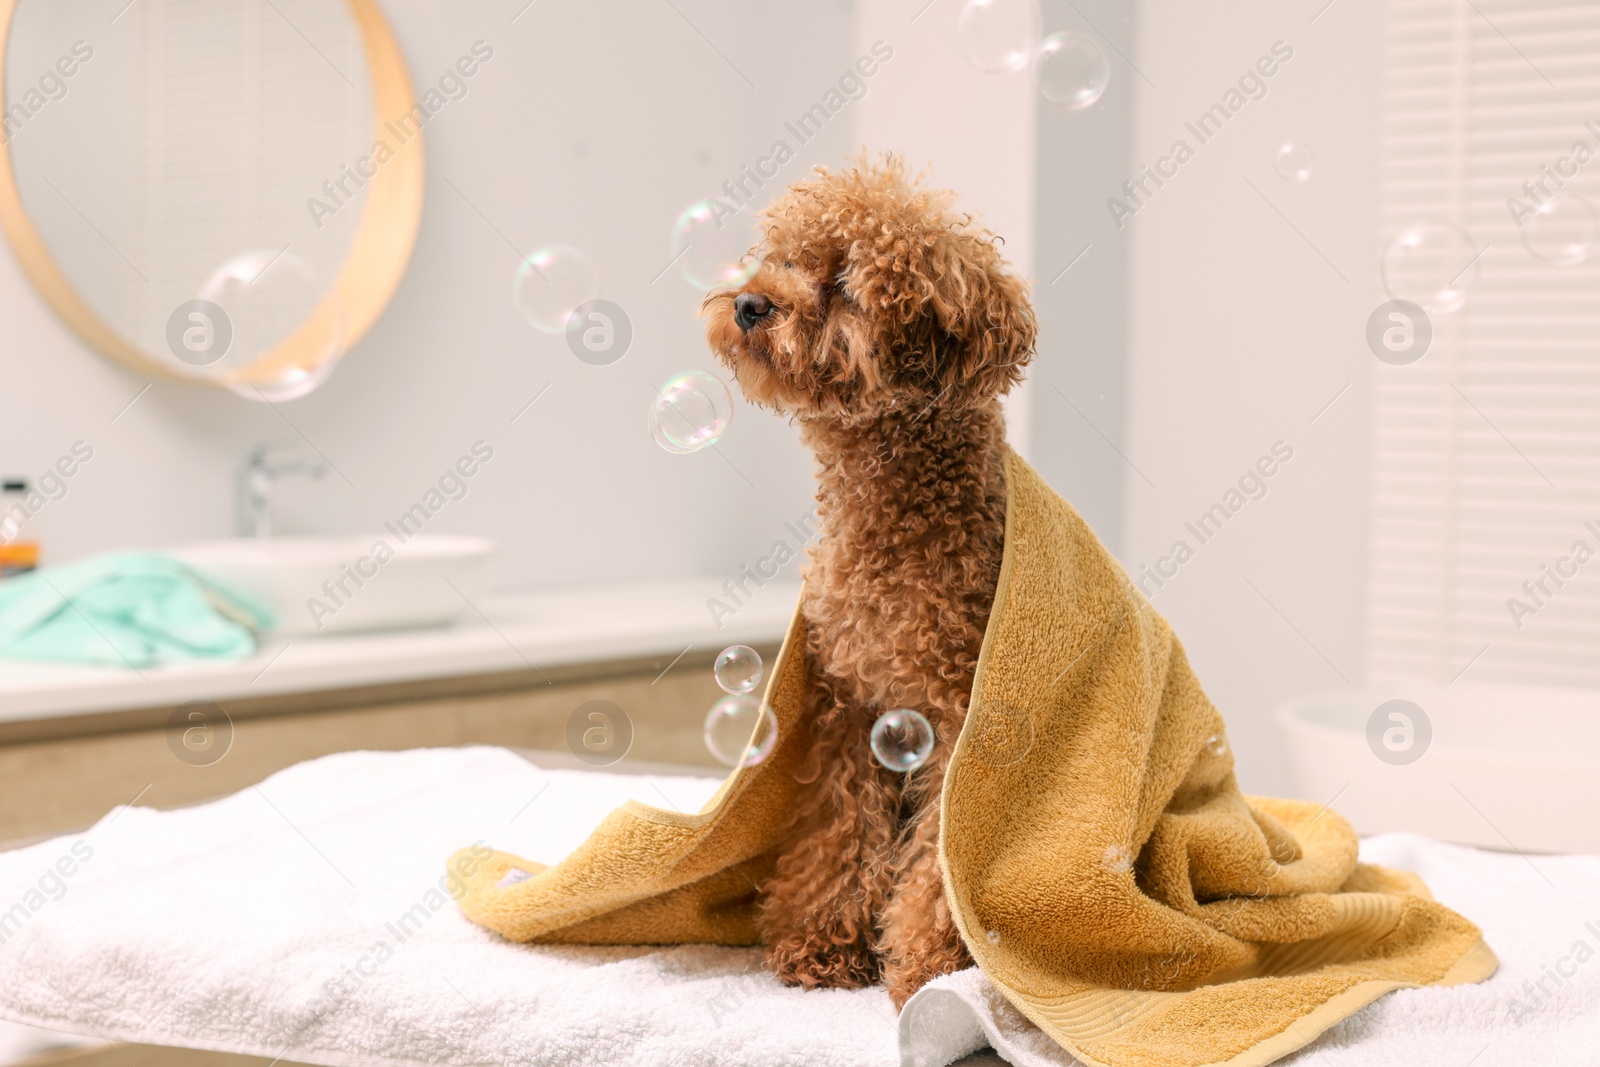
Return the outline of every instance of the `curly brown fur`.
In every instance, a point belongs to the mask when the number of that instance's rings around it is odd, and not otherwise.
[[[1001,562],[1004,520],[1004,426],[997,397],[1017,381],[1034,350],[1035,324],[1023,282],[1008,273],[991,236],[950,211],[951,196],[907,180],[900,161],[890,158],[797,183],[766,211],[764,262],[747,286],[707,297],[708,340],[753,402],[792,416],[817,458],[822,535],[811,553],[804,603],[810,687],[802,725],[813,747],[798,777],[806,784],[759,908],[770,969],[791,985],[856,987],[884,979],[897,1006],[930,979],[970,964],[945,902],[937,852],[940,789],[965,713]],[[878,715],[900,706],[920,710],[938,738],[931,757],[905,776],[883,768],[871,755],[868,735]]]

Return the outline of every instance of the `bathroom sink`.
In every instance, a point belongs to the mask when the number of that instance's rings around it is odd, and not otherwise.
[[[299,635],[438,626],[475,613],[471,605],[486,589],[495,542],[487,538],[418,534],[401,543],[394,536],[366,537],[238,539],[204,542],[177,548],[170,553],[201,572],[256,599],[277,617],[274,634]]]
[[[1329,802],[1363,834],[1406,829],[1454,842],[1491,848],[1547,852],[1600,852],[1600,697],[1590,691],[1466,684],[1442,687],[1403,686],[1394,691],[1357,690],[1307,695],[1282,705],[1278,712],[1299,794],[1317,803]],[[1411,708],[1388,703],[1397,699],[1411,702]]]

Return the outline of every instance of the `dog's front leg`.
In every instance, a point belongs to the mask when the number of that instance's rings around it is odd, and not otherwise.
[[[895,853],[893,891],[881,916],[882,935],[879,944],[885,983],[896,1007],[902,1008],[911,995],[933,978],[971,966],[972,962],[962,942],[946,901],[938,852],[940,800],[939,788],[954,740],[954,730],[949,730],[950,739],[936,749],[928,764],[915,773],[926,775],[908,791],[907,803],[915,806]]]
[[[856,988],[875,983],[880,970],[873,950],[878,934],[874,921],[887,901],[892,881],[891,863],[899,783],[872,759],[860,713],[840,707],[826,683],[813,681],[801,727],[812,731],[814,749],[802,763],[801,782],[789,837],[761,899],[759,922],[769,969],[787,985]]]

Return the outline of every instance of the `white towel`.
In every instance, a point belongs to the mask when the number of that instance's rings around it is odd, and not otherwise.
[[[899,1063],[940,1067],[987,1043],[1021,1067],[1071,1063],[1003,1002],[975,970],[949,976],[921,990],[898,1020],[883,990],[804,992],[783,987],[761,971],[759,950],[696,946],[661,948],[536,947],[510,944],[466,922],[440,887],[445,857],[477,839],[546,862],[556,862],[623,800],[696,810],[718,784],[713,779],[627,776],[541,769],[502,749],[465,749],[333,755],[291,768],[227,799],[183,811],[120,808],[87,832],[0,855],[0,1017],[94,1037],[229,1051],[346,1067],[365,1065],[475,1064],[886,1067]],[[1420,871],[1442,900],[1480,923],[1503,962],[1499,975],[1479,986],[1398,992],[1361,1011],[1295,1058],[1333,1067],[1486,1063],[1593,1064],[1600,1028],[1600,858],[1487,854],[1406,835],[1386,835],[1363,845],[1367,858]]]

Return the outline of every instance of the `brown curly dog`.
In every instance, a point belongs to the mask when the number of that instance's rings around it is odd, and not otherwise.
[[[782,981],[807,987],[861,987],[883,979],[898,1007],[928,980],[970,964],[945,902],[938,859],[939,803],[944,771],[962,725],[1001,563],[1005,504],[1003,419],[997,397],[1016,383],[1033,352],[1036,327],[1024,282],[1008,272],[991,236],[950,208],[952,196],[908,180],[897,158],[797,182],[765,211],[763,265],[743,289],[713,293],[705,300],[709,343],[753,402],[792,416],[817,458],[822,533],[811,554],[803,604],[811,685],[803,721],[812,749],[798,777],[807,784],[759,909],[768,965]],[[937,742],[927,762],[907,775],[884,768],[872,756],[868,736],[879,714],[902,707],[920,710],[933,725]]]

